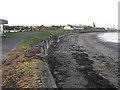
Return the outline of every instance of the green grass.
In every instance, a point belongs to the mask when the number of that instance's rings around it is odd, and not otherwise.
[[[7,39],[8,38],[12,38],[19,35],[23,34],[27,34],[29,32],[15,32],[13,33],[5,33]]]
[[[9,60],[11,57],[16,59],[10,59],[12,60],[10,65],[4,66],[4,76],[2,80],[3,80],[3,86],[6,87],[11,86],[9,87],[22,88],[27,87],[31,88],[35,88],[36,86],[39,87],[45,87],[44,82],[44,72],[43,65],[44,65],[43,61],[39,60],[40,59],[35,59],[30,57],[26,57],[27,52],[26,51],[30,44],[32,44],[34,42],[45,39],[51,35],[55,35],[69,32],[71,31],[63,30],[50,30],[48,31],[38,32],[34,34],[33,34],[27,38],[24,39],[20,45],[19,43],[19,46],[14,49],[14,51],[10,52],[12,53],[8,55],[5,60]],[[17,35],[24,34],[22,33],[11,33],[9,34],[13,34],[9,36],[11,37],[12,35],[12,37]],[[39,66],[39,76],[37,75],[38,69],[38,64]],[[20,56],[16,58],[15,58],[16,56]],[[38,76],[39,78],[39,83],[38,80]],[[35,51],[34,54],[36,53]]]
[[[79,30],[74,30],[74,32],[82,32],[80,33],[84,32],[88,32],[84,29],[77,29]]]
[[[27,45],[31,44],[36,41],[45,39],[50,36],[53,35],[62,34],[63,33],[72,32],[68,30],[48,30],[50,31],[37,32],[37,34],[35,34],[31,36],[30,36],[22,41],[25,45]]]
[[[44,39],[50,36],[51,35],[55,35],[64,33],[73,32],[78,32],[82,33],[87,32],[99,32],[95,30],[90,30],[80,29],[78,30],[54,30],[40,31],[36,33],[38,34],[32,34],[34,35],[30,36],[22,41],[25,45],[28,45],[33,43],[34,42],[39,40],[39,41]]]

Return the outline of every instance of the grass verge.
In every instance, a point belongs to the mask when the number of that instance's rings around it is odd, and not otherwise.
[[[55,35],[69,32],[71,31],[59,30],[60,31],[55,30],[54,31],[50,31],[38,32],[37,34],[33,34],[33,35],[23,40],[21,44],[15,46],[12,50],[12,51],[7,54],[3,59],[2,66],[3,66],[2,71],[3,76],[2,77],[2,87],[5,88],[45,88],[45,78],[44,71],[45,73],[44,66],[44,62],[37,57],[36,55],[40,49],[38,48],[40,47],[35,47],[33,43],[44,39],[50,36],[51,35]],[[33,44],[31,47],[30,44]],[[38,72],[39,70],[39,74],[38,76]]]
[[[26,34],[29,32],[15,32],[13,33],[7,33],[3,34],[7,37],[4,38],[12,38],[19,35]]]
[[[35,34],[34,34],[23,40],[22,40],[21,44],[15,46],[11,52],[7,54],[3,60],[3,75],[2,80],[3,84],[3,88],[45,88],[45,79],[44,74],[45,70],[44,69],[44,62],[39,59],[36,55],[39,51],[40,50],[39,47],[34,46],[34,43],[42,40],[47,38],[48,37],[52,35],[56,35],[71,32],[88,32],[85,30],[77,30],[73,31],[69,30],[50,30],[48,31],[38,32]],[[27,32],[22,33],[22,32],[20,33],[11,33],[8,35],[6,36],[11,37],[13,37],[17,35],[23,34],[27,34]],[[39,75],[37,75],[37,74],[39,70]]]
[[[39,41],[45,39],[51,35],[55,35],[65,33],[72,32],[69,30],[50,30],[48,31],[38,32],[38,33],[31,36],[27,38],[22,41],[25,45],[29,45],[33,43],[34,42]]]

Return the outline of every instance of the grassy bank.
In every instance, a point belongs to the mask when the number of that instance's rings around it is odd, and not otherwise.
[[[3,60],[3,87],[14,88],[45,88],[45,78],[46,78],[44,74],[45,70],[44,69],[44,62],[37,57],[36,54],[38,54],[40,49],[40,47],[36,47],[36,45],[34,45],[35,42],[40,43],[41,40],[43,40],[52,35],[57,35],[70,32],[89,32],[86,30],[77,30],[73,31],[69,30],[50,30],[46,31],[38,32],[35,34],[33,34],[27,38],[25,38],[22,42],[15,46],[11,52],[7,54]],[[11,38],[12,37],[23,34],[27,34],[29,32],[23,32],[19,33],[10,33],[6,36]],[[39,70],[39,74],[38,76],[38,72]]]
[[[26,47],[21,44],[22,45],[18,45],[13,48],[13,50],[6,55],[3,60],[3,64],[2,73],[3,75],[2,80],[3,88],[43,88],[44,86],[44,77],[42,69],[43,71],[43,62],[38,59],[39,58],[34,57],[37,52],[38,51],[36,50],[40,48],[37,48],[36,49],[33,47],[34,48]],[[36,73],[37,73],[38,69],[37,65],[41,66],[39,67],[40,73],[39,78]]]
[[[44,69],[44,62],[39,59],[36,55],[39,51],[40,50],[39,47],[33,46],[35,45],[33,43],[44,39],[50,36],[51,35],[55,35],[69,32],[71,31],[58,30],[60,31],[54,30],[52,31],[50,31],[38,32],[27,38],[23,40],[20,44],[15,46],[12,50],[11,52],[10,52],[4,57],[3,62],[3,76],[2,78],[3,88],[45,88],[45,78],[46,78],[44,74],[45,70]],[[32,46],[29,45],[33,44]]]
[[[69,30],[48,30],[50,31],[36,32],[38,33],[34,35],[27,38],[22,41],[25,45],[29,45],[33,43],[34,42],[39,41],[45,39],[51,35],[55,35],[65,33],[72,32]]]
[[[13,33],[5,33],[4,35],[6,36],[5,39],[10,38],[12,38],[16,36],[24,34],[28,34],[28,32],[15,32]]]

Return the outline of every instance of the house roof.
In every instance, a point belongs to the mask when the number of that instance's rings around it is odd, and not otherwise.
[[[80,26],[73,26],[76,28],[80,28]]]
[[[73,28],[74,28],[74,26],[69,24],[66,24],[69,26]]]
[[[3,19],[0,19],[0,24],[8,24],[8,21]]]

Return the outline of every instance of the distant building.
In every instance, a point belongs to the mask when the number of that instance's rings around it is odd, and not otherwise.
[[[68,24],[64,26],[64,29],[69,30],[74,30],[74,27],[71,25]]]
[[[75,30],[84,29],[84,26],[74,26],[74,28]]]
[[[97,30],[105,30],[105,28],[103,27],[96,27]]]
[[[76,26],[77,25],[70,25],[68,24],[64,26],[64,29],[71,30],[75,30],[84,29],[85,26],[84,25],[80,25]]]
[[[114,30],[112,31],[117,31],[117,28],[105,28],[105,30],[112,30],[110,31]]]
[[[3,34],[3,26],[4,24],[8,24],[8,21],[3,19],[0,19],[0,36],[4,35]]]

